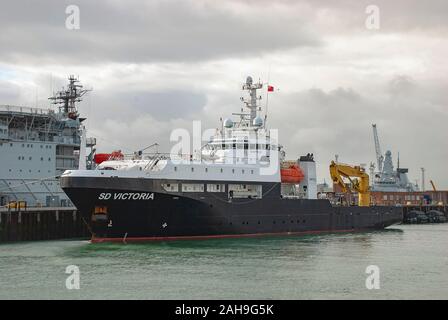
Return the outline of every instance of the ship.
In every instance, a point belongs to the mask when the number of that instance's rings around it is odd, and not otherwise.
[[[401,208],[390,206],[348,206],[334,205],[327,199],[317,198],[316,163],[313,154],[307,153],[294,160],[287,160],[285,150],[278,140],[276,131],[266,127],[267,117],[261,114],[260,96],[257,91],[265,85],[248,77],[242,88],[249,96],[241,98],[243,105],[241,112],[221,121],[221,125],[199,150],[190,153],[174,152],[167,154],[138,152],[103,161],[93,170],[68,170],[63,173],[60,180],[62,188],[84,217],[92,234],[91,242],[117,241],[121,242],[186,239],[197,239],[283,235],[298,235],[382,229],[402,221]],[[268,91],[272,91],[272,87],[268,85]]]
[[[72,202],[60,187],[59,177],[64,171],[74,169],[89,169],[94,165],[93,158],[96,142],[95,138],[87,138],[84,123],[85,118],[81,117],[77,109],[77,103],[81,101],[83,96],[91,90],[84,89],[76,77],[72,75],[68,77],[68,86],[54,93],[48,100],[58,108],[37,108],[24,106],[0,105],[0,208],[7,209],[19,205],[25,207],[54,207],[75,208]],[[87,155],[86,150],[91,150]]]
[[[400,167],[400,159],[398,154],[397,167],[398,168],[394,169],[392,157],[392,152],[389,150],[383,155],[379,141],[377,125],[372,123],[372,127],[376,154],[376,169],[373,161],[370,165],[370,171],[373,181],[371,191],[376,192],[415,192],[419,189],[418,185],[410,182],[408,178],[408,168],[404,168]]]

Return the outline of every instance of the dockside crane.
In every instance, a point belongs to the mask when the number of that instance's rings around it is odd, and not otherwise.
[[[350,191],[353,190],[358,192],[358,202],[359,206],[370,206],[370,197],[369,176],[361,166],[351,166],[347,164],[337,163],[332,161],[330,165],[330,174],[332,179],[334,183],[339,185],[344,193],[348,192],[349,190],[343,179],[346,178],[350,181],[351,185]],[[352,177],[356,177],[353,180]]]
[[[434,192],[438,191],[437,190],[437,189],[433,181],[434,180],[430,180],[430,183]]]
[[[377,160],[377,164],[378,172],[382,172],[384,158],[383,154],[381,150],[376,124],[372,124],[373,134],[375,146],[376,156]]]

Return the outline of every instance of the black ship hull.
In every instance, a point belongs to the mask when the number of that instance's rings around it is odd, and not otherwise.
[[[92,233],[92,241],[139,241],[253,236],[291,234],[301,234],[357,231],[383,228],[402,221],[402,212],[400,208],[383,206],[361,207],[333,207],[328,200],[290,199],[280,197],[280,183],[261,183],[265,193],[261,199],[247,198],[229,198],[228,192],[167,192],[162,187],[163,180],[139,178],[61,177],[61,186],[84,217]],[[169,181],[173,183],[182,183],[182,181]]]

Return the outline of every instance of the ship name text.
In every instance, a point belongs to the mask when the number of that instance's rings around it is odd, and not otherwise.
[[[119,192],[121,193],[101,193],[98,198],[100,200],[107,200],[111,199],[116,200],[154,200],[154,193],[139,193],[141,192],[133,193],[123,193]]]

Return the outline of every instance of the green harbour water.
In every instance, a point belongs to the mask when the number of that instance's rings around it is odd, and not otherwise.
[[[402,225],[391,227],[383,231],[361,233],[316,235],[303,237],[266,237],[262,238],[164,242],[140,244],[91,244],[87,241],[50,241],[4,244],[0,244],[0,299],[448,299],[448,224],[432,224],[428,225]],[[66,269],[67,265],[76,265],[80,271],[80,290],[70,290],[66,289]],[[370,290],[366,288],[366,268],[370,265],[377,265],[380,271],[380,290]]]

